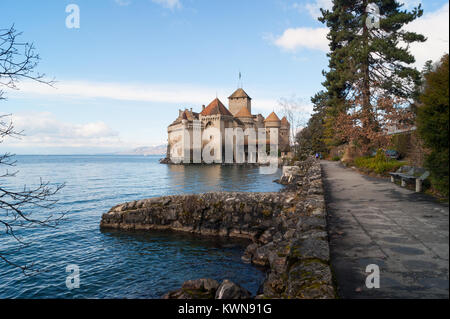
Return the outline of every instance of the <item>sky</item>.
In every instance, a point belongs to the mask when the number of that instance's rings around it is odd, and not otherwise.
[[[322,88],[323,77],[322,70],[327,69],[327,28],[317,20],[321,8],[330,8],[332,0],[84,0],[0,0],[0,30],[14,25],[22,33],[20,41],[33,42],[41,58],[36,70],[57,81],[54,87],[27,81],[20,82],[19,90],[7,90],[7,101],[0,101],[0,114],[9,114],[17,130],[24,130],[21,139],[7,139],[0,143],[0,154],[7,151],[19,154],[95,154],[127,150],[137,147],[165,144],[167,140],[167,126],[177,117],[179,109],[192,108],[197,111],[217,97],[227,106],[229,97],[238,86],[238,76],[241,71],[244,90],[252,97],[252,111],[266,116],[274,110],[281,114],[278,101],[282,98],[295,99],[305,112],[311,112],[310,98]],[[420,70],[427,59],[437,61],[449,49],[449,0],[403,0],[407,9],[422,3],[425,15],[406,27],[411,30],[424,34],[429,39],[426,43],[411,46],[411,51],[416,57],[416,67]],[[79,28],[68,28],[65,21],[72,12],[66,12],[66,6],[76,4],[80,12]]]

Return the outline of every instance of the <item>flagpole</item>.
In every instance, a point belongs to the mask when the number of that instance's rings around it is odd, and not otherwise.
[[[239,73],[239,77],[238,84],[238,88],[242,88],[243,84],[242,83],[242,75],[240,70]]]

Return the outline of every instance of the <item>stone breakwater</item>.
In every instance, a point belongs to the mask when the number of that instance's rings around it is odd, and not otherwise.
[[[311,159],[290,168],[285,168],[280,183],[287,185],[286,189],[278,193],[230,193],[226,192],[171,196],[147,199],[118,205],[103,215],[100,226],[105,229],[144,230],[167,230],[187,232],[200,235],[245,238],[251,241],[242,257],[243,261],[267,267],[268,274],[256,298],[335,298],[335,293],[329,264],[330,260],[326,226],[326,215],[320,163]],[[211,298],[217,297],[215,291],[220,287],[214,284],[205,289],[203,283],[209,279],[202,279],[186,284],[178,291],[167,294],[165,298],[200,298],[205,295]],[[247,296],[245,292],[238,296]]]

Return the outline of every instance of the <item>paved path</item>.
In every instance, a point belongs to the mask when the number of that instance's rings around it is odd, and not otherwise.
[[[449,298],[449,210],[448,205],[439,204],[427,196],[404,189],[386,180],[364,176],[350,168],[344,168],[340,163],[323,161],[322,166],[328,211],[328,224],[330,237],[331,259],[340,298]],[[380,269],[380,289],[366,289],[366,267],[370,264],[377,264]]]

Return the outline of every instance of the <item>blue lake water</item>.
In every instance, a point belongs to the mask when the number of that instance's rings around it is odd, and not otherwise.
[[[157,196],[215,191],[279,191],[281,187],[272,181],[280,176],[280,171],[273,175],[262,175],[257,167],[193,166],[171,166],[158,164],[159,156],[31,156],[16,156],[17,166],[9,170],[18,172],[17,176],[0,179],[1,186],[13,190],[39,185],[40,178],[53,184],[62,183],[67,185],[55,196],[59,201],[50,211],[67,213],[66,219],[56,228],[37,228],[22,230],[18,234],[30,245],[17,251],[18,245],[0,229],[0,254],[19,264],[34,263],[39,272],[31,276],[24,276],[20,270],[0,261],[0,298],[159,298],[166,292],[179,288],[185,280],[200,278],[229,279],[255,293],[265,276],[264,272],[251,265],[242,263],[241,258],[246,242],[204,238],[183,234],[160,232],[137,232],[99,231],[100,216],[116,204]],[[69,263],[77,265],[80,270],[80,288],[69,290],[66,286],[66,267]],[[47,216],[49,211],[33,208],[33,217]],[[6,213],[0,210],[0,219]]]

